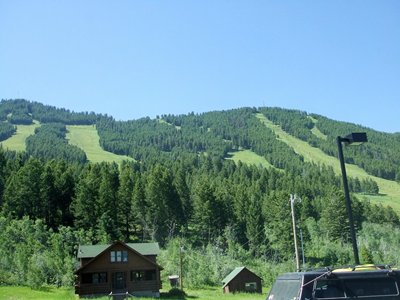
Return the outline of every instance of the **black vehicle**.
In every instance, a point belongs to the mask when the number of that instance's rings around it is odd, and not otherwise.
[[[370,300],[374,300],[378,299],[383,300],[389,299],[394,300],[400,299],[399,289],[400,277],[400,270],[382,266],[361,266],[359,267],[344,267],[333,269],[328,268],[306,272],[288,273],[279,275],[275,281],[266,300],[297,300],[338,299],[343,300],[347,298],[364,298]]]

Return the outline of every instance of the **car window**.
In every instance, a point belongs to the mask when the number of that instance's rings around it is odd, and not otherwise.
[[[301,280],[299,279],[277,279],[274,284],[269,295],[268,299],[270,300],[274,299],[287,300],[291,300],[297,297],[300,289],[301,287]]]
[[[388,277],[368,278],[349,278],[344,280],[344,283],[348,297],[364,297],[373,296],[382,295],[380,296],[387,295],[398,295],[399,294],[397,283],[393,277],[387,276]]]
[[[339,280],[333,279],[335,280],[329,279],[330,280],[323,279],[319,279],[321,280],[317,280],[315,284],[314,291],[315,298],[319,299],[340,298],[345,297],[344,289],[341,281]]]

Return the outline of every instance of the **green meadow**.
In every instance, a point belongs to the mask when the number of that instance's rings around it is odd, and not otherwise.
[[[29,287],[19,286],[0,286],[0,298],[4,300],[75,300],[76,298],[74,294],[74,289],[70,288],[60,288],[58,289],[52,286],[46,287],[40,290],[34,290]]]
[[[266,168],[273,168],[273,166],[269,164],[267,160],[263,157],[258,155],[250,150],[241,150],[233,152],[228,152],[228,157],[225,159],[228,159],[232,160],[236,162],[240,161],[247,164],[251,164],[260,165]]]
[[[94,163],[99,163],[104,161],[109,162],[113,161],[119,164],[124,160],[133,160],[133,158],[127,156],[121,155],[117,155],[107,151],[104,151],[100,146],[99,141],[99,137],[96,129],[94,125],[80,126],[82,125],[66,125],[68,132],[66,137],[70,144],[74,145],[82,149],[86,153],[88,160]]]
[[[17,286],[0,286],[0,298],[3,300],[75,300],[79,299],[74,293],[74,288],[62,288],[58,289],[54,287],[47,287],[40,290],[33,290],[29,287]],[[205,300],[264,300],[267,296],[267,291],[265,291],[261,294],[235,293],[224,294],[221,287],[206,287],[199,289],[184,289],[186,295],[172,296],[168,294],[168,291],[161,291],[161,299],[182,300],[188,299]],[[107,295],[102,297],[95,297],[99,300],[109,300]],[[140,297],[140,299],[153,299],[155,298],[150,298]]]
[[[36,121],[35,120],[33,125],[16,125],[17,129],[16,133],[10,138],[2,142],[1,141],[2,147],[3,149],[7,149],[13,151],[25,151],[26,148],[25,141],[27,137],[34,134],[35,128],[40,127],[40,123]]]

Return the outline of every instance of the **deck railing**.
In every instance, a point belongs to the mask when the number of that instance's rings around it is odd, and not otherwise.
[[[126,293],[116,293],[110,292],[109,296],[108,294],[108,299],[110,300],[112,297],[114,300],[114,296],[119,297],[124,297],[125,299],[132,298],[136,300],[140,300],[140,299],[132,295],[127,291]]]

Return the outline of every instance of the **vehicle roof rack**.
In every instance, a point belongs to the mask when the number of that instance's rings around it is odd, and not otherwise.
[[[363,265],[352,265],[332,266],[318,267],[300,268],[296,270],[299,272],[303,272],[318,271],[322,272],[327,271],[335,272],[342,271],[370,271],[374,270],[385,269],[392,270],[393,268],[388,264],[365,264]]]

